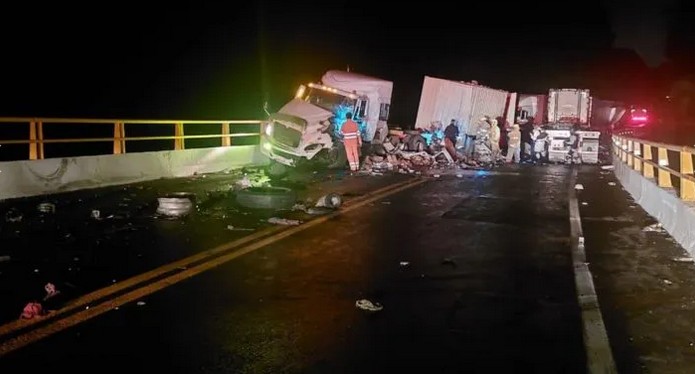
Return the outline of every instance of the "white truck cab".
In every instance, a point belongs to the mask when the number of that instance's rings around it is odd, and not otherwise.
[[[324,74],[320,83],[311,83],[300,86],[295,97],[286,104],[276,113],[271,114],[268,119],[262,123],[261,144],[261,151],[272,160],[285,166],[294,166],[304,161],[322,159],[330,164],[342,161],[339,156],[342,149],[342,136],[339,130],[346,119],[346,113],[353,112],[353,118],[359,125],[363,141],[369,143],[377,136],[381,139],[387,135],[387,121],[389,112],[392,88],[392,82],[351,72],[332,70]]]

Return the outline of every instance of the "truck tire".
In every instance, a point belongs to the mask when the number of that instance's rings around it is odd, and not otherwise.
[[[268,176],[272,179],[281,179],[287,176],[289,170],[287,166],[278,162],[271,160],[271,161],[267,168],[267,172]]]
[[[287,209],[292,207],[296,201],[296,196],[295,192],[287,188],[277,187],[251,187],[238,191],[236,194],[236,201],[240,206],[253,209]]]
[[[408,144],[408,148],[410,151],[419,152],[424,152],[427,147],[426,140],[420,135],[414,135],[410,137]]]

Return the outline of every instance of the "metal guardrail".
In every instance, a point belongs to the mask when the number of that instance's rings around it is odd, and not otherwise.
[[[44,144],[57,143],[113,142],[113,154],[121,154],[126,153],[126,141],[173,140],[175,150],[185,150],[185,139],[197,139],[220,138],[223,146],[232,146],[231,138],[236,137],[256,136],[260,135],[260,126],[258,132],[246,133],[230,133],[230,125],[258,125],[263,121],[257,120],[146,120],[131,119],[127,120],[119,119],[85,119],[63,118],[36,118],[14,117],[0,117],[0,124],[20,124],[25,123],[29,125],[29,139],[5,140],[0,139],[0,145],[9,144],[29,144],[29,160],[44,159]],[[46,124],[60,124],[64,125],[79,124],[114,125],[114,137],[82,138],[70,138],[48,139],[44,138],[43,126]],[[174,127],[174,136],[149,136],[127,137],[125,131],[125,124],[150,125],[169,125]],[[207,135],[184,135],[184,125],[220,125],[220,133]]]
[[[678,146],[622,136],[614,135],[613,140],[614,155],[627,165],[647,179],[653,180],[661,187],[667,189],[674,189],[672,177],[676,180],[678,195],[682,201],[695,202],[695,179],[693,165],[693,156],[695,152],[695,148],[684,146]],[[671,168],[669,157],[674,161],[678,170]]]

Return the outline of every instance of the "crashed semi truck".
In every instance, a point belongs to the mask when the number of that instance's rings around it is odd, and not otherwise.
[[[389,115],[393,82],[386,80],[346,71],[330,70],[323,75],[319,83],[310,83],[300,86],[295,96],[278,111],[269,115],[268,119],[262,123],[261,150],[271,161],[269,171],[271,175],[282,175],[287,171],[286,167],[294,167],[303,163],[314,163],[332,167],[341,167],[347,162],[342,142],[341,127],[345,121],[347,112],[353,113],[353,120],[358,123],[363,142],[370,143],[376,139],[382,141],[388,133],[387,122]]]
[[[464,134],[469,126],[484,116],[494,119],[501,118],[506,121],[510,103],[515,101],[516,94],[505,91],[484,86],[474,82],[456,81],[432,77],[425,75],[415,124],[415,129],[429,130],[433,127],[440,127],[448,125],[452,119],[456,120],[460,134]],[[514,106],[511,106],[511,112],[514,113]]]

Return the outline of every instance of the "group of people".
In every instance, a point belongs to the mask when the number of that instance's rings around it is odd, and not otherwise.
[[[484,116],[478,121],[469,125],[463,137],[463,152],[461,156],[457,151],[456,145],[459,137],[459,130],[456,120],[452,119],[444,132],[445,138],[445,147],[455,161],[461,157],[468,161],[483,163],[513,162],[517,163],[524,162],[543,163],[548,161],[548,153],[551,140],[546,131],[539,125],[534,125],[530,122],[522,128],[518,123],[508,126],[501,124],[499,120]]]

